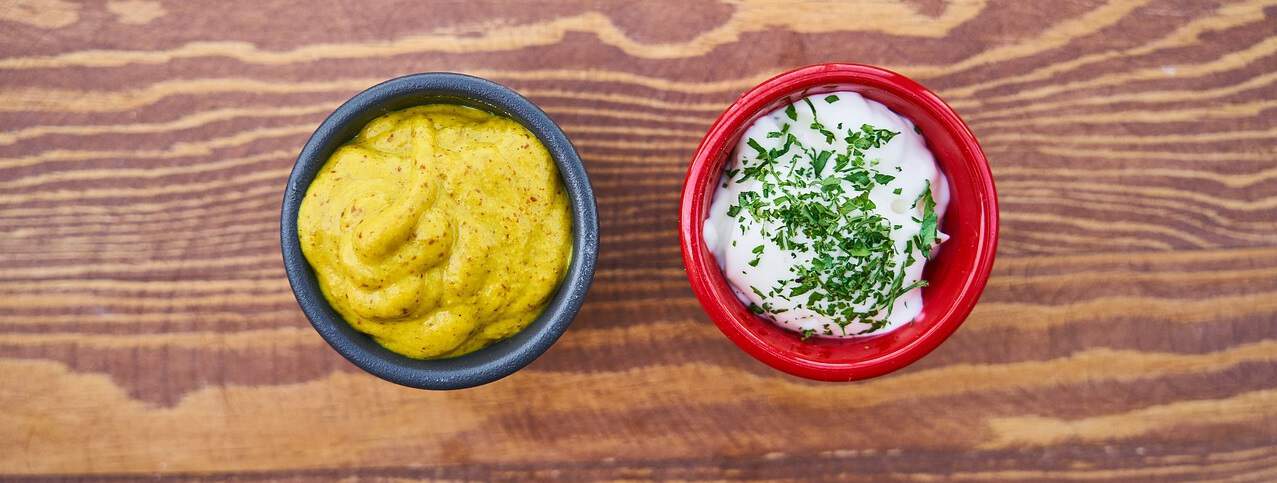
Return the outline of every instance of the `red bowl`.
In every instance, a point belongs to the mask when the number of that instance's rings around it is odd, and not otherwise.
[[[880,68],[855,64],[823,64],[804,67],[776,76],[745,93],[717,118],[695,152],[684,183],[680,212],[680,237],[684,263],[693,291],[717,327],[741,349],[772,367],[800,377],[829,381],[849,381],[879,376],[908,365],[933,350],[953,333],[969,314],[986,286],[996,251],[999,215],[995,187],[988,163],[976,138],[957,114],[936,95],[908,77]],[[704,222],[724,168],[742,133],[759,117],[808,95],[853,90],[912,120],[921,129],[928,146],[950,183],[950,202],[940,228],[951,237],[926,266],[924,277],[930,284],[923,289],[924,309],[912,322],[886,334],[852,339],[813,338],[803,342],[798,335],[753,314],[736,298],[703,239]]]

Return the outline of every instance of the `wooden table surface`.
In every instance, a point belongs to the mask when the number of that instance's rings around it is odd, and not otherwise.
[[[1277,1],[1033,0],[862,0],[835,5],[690,1],[500,2],[298,2],[243,0],[212,2],[0,0],[0,476],[103,477],[558,479],[948,479],[1277,480]],[[878,64],[915,77],[947,99],[981,138],[999,185],[1003,225],[999,258],[981,303],[953,338],[919,363],[886,377],[855,384],[816,383],[785,376],[751,359],[719,334],[693,299],[682,269],[675,229],[679,189],[691,151],[714,117],[746,88],[784,69],[829,60]],[[359,90],[399,74],[435,70],[466,71],[513,86],[541,105],[576,142],[597,191],[602,233],[598,272],[588,300],[569,332],[529,369],[486,387],[440,394],[397,387],[359,371],[326,346],[297,308],[282,269],[277,229],[282,188],[299,148],[326,114]]]

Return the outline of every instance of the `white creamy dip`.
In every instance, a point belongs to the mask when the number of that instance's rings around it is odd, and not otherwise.
[[[947,236],[937,231],[949,199],[948,183],[912,122],[883,106],[852,91],[809,96],[757,119],[743,134],[716,193],[703,231],[705,240],[739,298],[754,311],[801,335],[839,338],[880,334],[905,325],[922,311],[922,273],[928,257]]]

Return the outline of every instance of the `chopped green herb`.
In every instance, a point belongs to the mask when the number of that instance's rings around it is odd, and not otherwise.
[[[902,228],[879,215],[869,193],[876,186],[889,184],[897,177],[879,172],[879,160],[866,154],[867,150],[883,147],[899,133],[865,124],[845,130],[840,122],[835,131],[824,126],[810,97],[802,100],[813,116],[809,128],[823,135],[828,146],[808,146],[790,131],[791,123],[764,135],[777,146],[769,150],[753,138],[745,142],[756,154],[728,177],[740,182],[756,179],[758,187],[740,193],[736,204],[728,206],[728,215],[738,218],[743,233],[747,225],[763,227],[771,242],[797,260],[799,252],[813,254],[810,261],[793,266],[793,278],[783,279],[773,287],[751,288],[759,297],[784,297],[833,320],[845,334],[850,323],[868,324],[867,333],[885,327],[884,313],[889,314],[898,297],[919,284],[902,287],[904,268],[913,263],[913,247],[928,250],[936,237],[916,236],[904,253],[898,253],[891,233]],[[765,247],[757,244],[748,265],[758,267]],[[754,313],[780,313],[768,305],[749,304]],[[797,102],[785,106],[785,117],[797,122]],[[839,100],[835,94],[823,97],[828,104]],[[814,330],[803,331],[804,339],[815,334]],[[823,333],[833,335],[832,327],[826,326]]]
[[[938,219],[935,210],[936,205],[931,194],[930,184],[929,181],[921,196],[920,200],[923,204],[923,217],[919,234],[921,238],[919,247],[925,257],[929,257],[932,248],[938,235],[937,228]]]
[[[812,162],[813,174],[819,177],[823,170],[833,153],[832,151],[822,151]]]
[[[816,111],[814,105],[811,101],[810,98],[802,98],[803,102],[807,105],[813,116],[814,118],[816,115]]]
[[[758,288],[751,285],[750,289],[761,298],[765,298],[768,296],[758,289]]]
[[[795,297],[800,296],[810,291],[816,287],[816,285],[811,283],[806,283],[791,290],[789,297]]]
[[[769,153],[765,150],[755,139],[751,138],[747,140],[747,144],[753,149],[757,150],[759,158],[761,159]]]

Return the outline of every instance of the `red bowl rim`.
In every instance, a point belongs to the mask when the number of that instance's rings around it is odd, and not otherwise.
[[[985,156],[975,136],[954,110],[922,85],[900,74],[874,66],[845,63],[827,63],[801,67],[778,75],[745,92],[717,118],[695,151],[684,182],[681,201],[679,235],[685,269],[694,293],[716,326],[736,345],[755,358],[779,370],[804,378],[827,381],[849,381],[876,377],[904,367],[929,353],[950,336],[968,316],[982,293],[992,268],[997,244],[999,215],[995,185]],[[757,112],[782,97],[804,89],[832,83],[858,84],[890,92],[930,112],[954,137],[964,155],[965,162],[974,166],[985,201],[981,214],[983,221],[977,245],[976,264],[951,305],[928,330],[904,346],[888,353],[850,363],[833,363],[814,361],[769,345],[747,328],[732,308],[740,303],[727,287],[716,291],[715,282],[720,279],[708,274],[722,271],[704,245],[702,214],[709,195],[702,189],[708,176],[719,177],[722,173],[709,171],[717,154],[726,148],[734,131]]]

